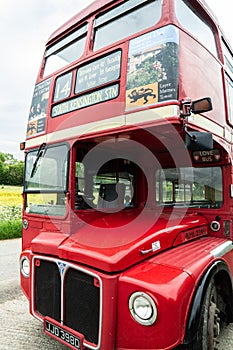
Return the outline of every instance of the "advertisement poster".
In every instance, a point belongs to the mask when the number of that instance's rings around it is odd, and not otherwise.
[[[45,131],[46,119],[46,115],[49,95],[51,83],[51,79],[49,79],[35,86],[34,92],[32,100],[27,127],[27,132],[26,134],[27,138],[35,136],[44,132]]]
[[[177,100],[178,90],[178,52],[179,38],[178,31],[172,24],[145,34],[130,41],[129,49],[126,92],[126,109],[129,109],[146,106],[170,100]]]

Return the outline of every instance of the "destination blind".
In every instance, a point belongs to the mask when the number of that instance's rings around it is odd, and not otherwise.
[[[115,84],[115,85],[109,87],[103,88],[97,91],[81,96],[75,98],[59,104],[53,107],[51,116],[54,117],[80,109],[86,107],[93,105],[113,99],[117,97],[118,97],[119,91],[119,84]]]

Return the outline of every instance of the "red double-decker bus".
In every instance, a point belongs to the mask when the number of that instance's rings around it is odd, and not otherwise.
[[[44,323],[45,332],[71,349],[114,350],[165,349],[210,350],[218,348],[219,335],[225,324],[233,322],[233,177],[232,156],[233,128],[233,60],[231,48],[210,11],[202,0],[97,0],[61,27],[49,38],[37,79],[29,116],[26,140],[22,145],[25,150],[25,173],[24,178],[22,252],[20,262],[21,286],[29,301],[31,314]]]

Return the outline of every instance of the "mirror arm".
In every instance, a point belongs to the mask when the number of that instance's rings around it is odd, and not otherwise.
[[[192,102],[190,98],[189,97],[182,99],[180,102],[180,117],[184,119],[190,116],[192,111],[191,109],[192,105]]]
[[[189,117],[191,114],[192,113],[197,114],[210,111],[213,109],[212,104],[211,98],[210,97],[206,97],[192,102],[190,98],[188,97],[181,99],[180,102],[180,117],[184,119]]]
[[[196,136],[191,134],[187,129],[187,125],[184,126],[184,131],[189,137],[191,141],[195,142],[197,140]]]

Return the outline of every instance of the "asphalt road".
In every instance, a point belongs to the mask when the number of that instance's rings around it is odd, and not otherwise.
[[[42,324],[30,315],[28,309],[28,301],[21,291],[19,285],[19,259],[21,244],[21,240],[0,241],[0,324],[0,350],[67,350],[68,348],[60,344],[48,336],[44,334]],[[220,341],[219,350],[233,350],[233,324],[224,329]]]

